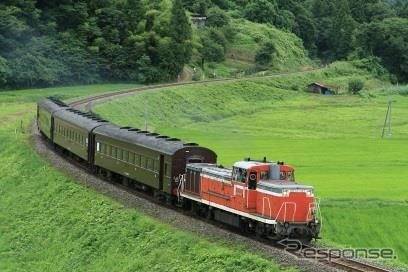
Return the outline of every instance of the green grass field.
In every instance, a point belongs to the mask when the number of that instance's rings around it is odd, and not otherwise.
[[[214,149],[218,154],[220,163],[227,165],[248,156],[255,158],[267,157],[274,160],[282,160],[296,167],[297,180],[315,186],[316,194],[322,199],[323,225],[323,243],[338,246],[369,247],[394,247],[399,258],[397,263],[408,265],[408,236],[404,231],[408,223],[408,147],[408,98],[405,87],[395,88],[372,77],[369,73],[356,69],[346,63],[336,63],[326,70],[302,75],[224,83],[208,84],[204,86],[191,86],[123,98],[95,107],[97,113],[119,124],[144,127],[144,109],[148,109],[148,129],[188,141],[193,141]],[[366,88],[360,96],[341,95],[327,96],[308,94],[301,91],[309,82],[322,81],[339,86],[342,93],[346,91],[347,81],[355,78],[364,80]],[[393,112],[393,138],[380,139],[388,99],[396,100]]]
[[[132,87],[135,85],[99,85],[93,86],[58,88],[9,92],[0,92],[0,264],[0,271],[238,271],[278,271],[282,269],[267,257],[251,252],[240,245],[232,245],[228,241],[211,242],[192,234],[182,232],[163,224],[132,209],[128,209],[108,198],[76,183],[56,170],[36,154],[30,144],[29,124],[34,119],[37,100],[47,96],[56,96],[67,99]]]

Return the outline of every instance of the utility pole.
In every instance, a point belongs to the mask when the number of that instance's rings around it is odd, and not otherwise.
[[[145,107],[145,111],[144,115],[145,123],[145,131],[149,130],[147,129],[148,127],[148,107],[147,102],[146,100]]]
[[[389,100],[387,104],[387,110],[385,119],[382,134],[382,138],[387,137],[391,137],[392,135],[392,123],[391,125],[392,117],[392,104],[397,101]]]

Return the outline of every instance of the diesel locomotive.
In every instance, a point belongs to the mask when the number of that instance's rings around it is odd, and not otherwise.
[[[184,143],[178,139],[131,127],[119,127],[92,114],[79,111],[54,98],[48,98],[39,102],[37,106],[37,125],[41,134],[58,149],[86,166],[91,171],[109,180],[119,181],[127,186],[148,192],[166,203],[189,209],[201,216],[207,217],[242,230],[274,238],[293,237],[304,240],[310,240],[318,237],[320,231],[319,204],[314,196],[313,187],[296,183],[293,168],[281,162],[257,161],[249,159],[235,163],[231,169],[216,165],[217,155],[211,150],[194,143]]]

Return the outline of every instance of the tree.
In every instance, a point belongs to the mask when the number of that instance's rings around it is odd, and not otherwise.
[[[225,12],[219,8],[217,7],[213,7],[208,11],[207,18],[207,26],[216,27],[221,27],[227,25],[229,22],[229,18]]]
[[[350,80],[348,84],[348,89],[352,94],[356,94],[360,92],[363,88],[364,86],[364,82],[358,79],[353,79],[355,80]]]
[[[331,40],[331,46],[334,50],[334,59],[342,59],[346,58],[348,54],[352,51],[353,32],[355,27],[355,22],[351,15],[347,0],[339,0],[336,7],[335,11],[335,15],[333,21],[331,29],[330,42]]]
[[[0,55],[0,83],[6,83],[7,78],[9,75],[9,68],[7,64],[7,60],[3,58]]]
[[[170,14],[170,22],[169,37],[171,38],[171,42],[164,45],[164,47],[169,46],[173,50],[174,50],[172,55],[174,55],[176,65],[173,66],[178,70],[172,71],[173,76],[178,75],[181,71],[185,63],[189,63],[191,56],[192,48],[191,44],[192,34],[191,26],[188,19],[182,4],[181,0],[174,0],[172,8]]]
[[[260,1],[255,1],[251,2],[245,7],[244,12],[244,17],[251,21],[257,22],[260,23],[269,23],[274,24],[276,20],[278,14],[277,7],[276,3],[274,1],[262,0],[258,0]]]
[[[351,15],[351,12],[347,0],[340,0],[336,1],[326,0],[315,0],[312,8],[316,27],[317,25],[317,33],[316,44],[318,51],[318,55],[323,58],[329,60],[346,58],[353,48],[352,47],[353,33],[356,24]]]
[[[395,74],[400,81],[408,81],[408,19],[398,18],[390,18],[380,22],[373,22],[365,25],[358,31],[356,39],[356,45],[359,49],[360,54],[363,56],[368,56],[373,55],[378,57],[381,59],[381,63],[391,72]]]
[[[266,68],[272,63],[273,59],[273,55],[276,51],[275,47],[272,41],[267,41],[260,49],[256,54],[255,58],[255,62],[259,68],[264,69]]]

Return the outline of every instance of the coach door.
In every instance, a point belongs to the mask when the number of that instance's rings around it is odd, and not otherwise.
[[[160,164],[159,173],[159,190],[163,191],[163,187],[164,171],[164,155],[160,155],[160,159],[159,166]]]
[[[87,140],[86,138],[85,141],[87,146],[88,156],[88,162],[92,165],[94,164],[95,160],[95,151],[96,153],[95,146],[95,136],[93,133],[89,133],[88,136]],[[98,142],[98,147],[96,148],[100,148]]]

